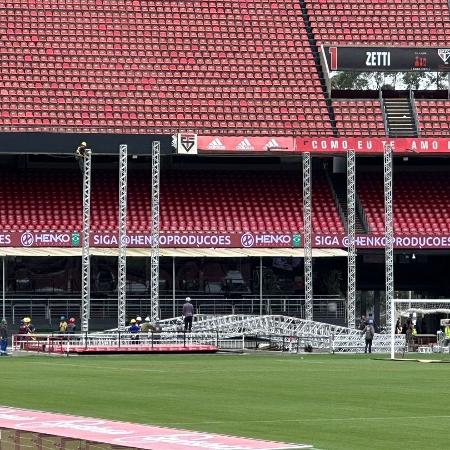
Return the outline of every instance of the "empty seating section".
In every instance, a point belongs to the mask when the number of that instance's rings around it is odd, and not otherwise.
[[[0,172],[0,229],[7,231],[32,230],[80,230],[82,218],[81,176],[68,176],[63,172],[55,170],[50,173],[29,171],[25,172]]]
[[[426,137],[450,136],[450,101],[416,100],[416,109],[418,117],[421,136]]]
[[[381,137],[386,136],[380,101],[376,100],[356,100],[352,101],[333,101],[337,129],[342,137],[349,136],[376,136]]]
[[[431,234],[448,233],[450,229],[450,211],[448,207],[450,200],[449,177],[448,173],[420,173],[419,177],[417,173],[396,173],[394,179],[394,194],[393,198],[394,210],[394,229],[397,234]],[[383,174],[369,174],[365,173],[359,175],[358,186],[358,194],[367,216],[371,232],[380,234],[384,233]]]
[[[332,0],[306,0],[313,31],[319,44],[380,44],[428,46],[448,46],[450,42],[450,16],[449,5],[447,0]]]
[[[238,232],[242,231],[265,232],[294,232],[303,230],[303,212],[301,186],[299,174],[295,172],[275,172],[257,171],[217,172],[213,171],[189,172],[170,171],[162,173],[160,210],[161,230],[176,232],[200,231],[205,232]],[[68,231],[81,230],[82,218],[81,175],[75,171],[66,173],[55,171],[51,173],[28,171],[0,174],[0,229],[6,231],[23,231],[27,230],[46,231]],[[396,234],[431,234],[448,233],[450,229],[450,194],[448,173],[408,173],[395,173],[394,188],[394,226]],[[91,226],[93,231],[117,232],[118,210],[117,174],[104,172],[93,175],[91,210]],[[322,173],[313,173],[313,230],[319,233],[343,233],[344,229],[328,183]],[[368,221],[371,233],[384,234],[383,174],[365,173],[357,174],[357,192]],[[128,203],[128,228],[130,232],[148,232],[150,228],[150,204],[149,173],[131,172],[129,178]]]
[[[299,0],[152,0],[3,0],[0,9],[0,36],[3,44],[0,50],[1,109],[0,129],[16,131],[45,130],[58,131],[79,130],[84,132],[169,133],[179,130],[194,130],[202,134],[313,135],[332,135],[327,108],[303,20]]]
[[[303,230],[303,212],[300,175],[295,172],[163,172],[161,186],[160,217],[161,230],[178,232],[195,231],[213,231],[294,232]],[[13,174],[3,174],[0,178],[0,191],[5,194],[0,197],[0,228],[4,230],[81,230],[82,219],[81,174],[74,172],[66,173],[52,172],[51,176],[42,172],[20,172]],[[91,210],[91,226],[93,231],[113,232],[117,230],[118,212],[117,174],[99,173],[93,175]],[[128,207],[128,229],[132,232],[148,232],[150,228],[150,189],[148,173],[134,172],[129,174]],[[337,233],[344,230],[327,181],[323,176],[314,174],[313,215],[313,227],[316,232]]]
[[[163,184],[161,211],[161,226],[163,230],[182,231],[188,230],[207,231],[211,230],[228,231],[252,231],[256,232],[297,231],[303,229],[303,208],[299,174],[294,172],[251,172],[243,173],[235,172],[217,173],[206,172],[194,174],[184,173],[170,173]],[[315,231],[338,232],[343,230],[339,216],[329,187],[324,177],[318,177],[315,181],[313,223]]]

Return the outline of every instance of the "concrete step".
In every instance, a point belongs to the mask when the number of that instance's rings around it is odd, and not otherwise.
[[[384,107],[389,134],[391,136],[406,136],[417,137],[417,130],[412,107],[409,99],[392,99],[384,100]]]

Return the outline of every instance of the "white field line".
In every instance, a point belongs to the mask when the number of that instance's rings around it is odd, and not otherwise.
[[[80,368],[82,367],[86,369],[95,369],[111,371],[111,370],[120,371],[143,372],[149,372],[166,373],[170,370],[162,369],[144,369],[133,367],[123,367],[101,366],[94,366],[82,364],[64,363],[65,364],[58,363],[37,361],[33,361],[33,365],[55,366],[63,368],[64,367],[75,367]]]
[[[286,419],[260,420],[238,420],[216,421],[183,422],[172,422],[156,423],[152,425],[170,426],[168,425],[198,425],[217,424],[240,423],[282,423],[299,422],[297,423],[306,422],[344,422],[348,421],[350,422],[354,421],[395,420],[412,420],[435,419],[450,419],[450,415],[432,415],[428,416],[397,416],[375,417],[361,417],[339,418],[318,418]]]
[[[78,364],[72,363],[64,363],[60,362],[58,363],[51,361],[52,362],[40,361],[33,361],[32,365],[38,365],[58,367],[72,367],[88,369],[92,369],[105,370],[109,371],[112,370],[119,371],[142,372],[164,373],[173,372],[169,369],[150,369],[135,367],[115,367],[106,365],[104,366],[97,366],[87,365],[82,363]],[[183,373],[192,372],[197,372],[201,373],[208,372],[218,372],[223,373],[223,368],[219,367],[214,368],[183,368]],[[240,373],[245,372],[252,373],[255,371],[251,369],[245,369],[243,370],[239,370]]]

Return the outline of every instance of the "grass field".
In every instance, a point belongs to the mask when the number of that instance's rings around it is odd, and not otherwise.
[[[431,450],[449,448],[450,414],[450,364],[426,364],[376,360],[366,356],[322,355],[272,355],[167,355],[143,356],[17,357],[0,359],[1,386],[0,391],[0,404],[11,406],[168,426],[179,428],[292,442],[313,444],[316,448],[329,450],[372,449],[385,450],[399,448]]]

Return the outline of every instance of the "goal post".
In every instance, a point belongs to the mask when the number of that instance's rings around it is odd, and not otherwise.
[[[394,298],[391,300],[390,317],[390,353],[391,359],[395,359],[395,327],[397,318],[401,316],[407,316],[414,313],[427,314],[450,314],[450,299],[400,299]],[[397,307],[402,304],[406,305],[406,308],[399,309]]]

